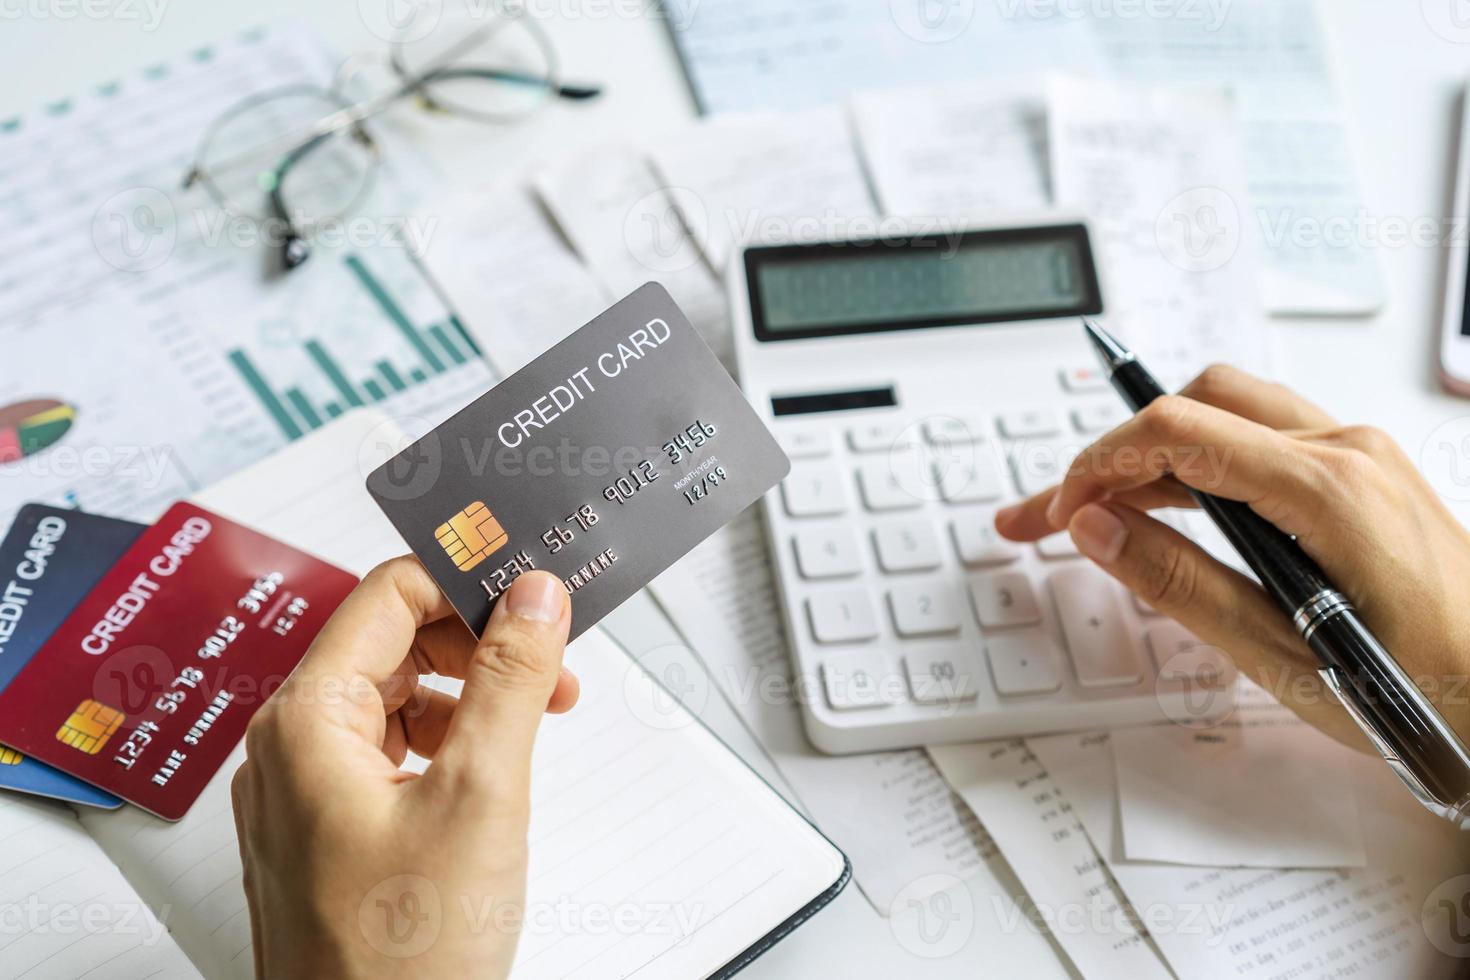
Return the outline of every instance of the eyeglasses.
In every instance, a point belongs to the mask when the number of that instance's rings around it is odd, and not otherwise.
[[[516,123],[556,99],[587,100],[600,95],[600,86],[563,83],[554,49],[543,27],[519,7],[480,0],[455,13],[436,4],[423,4],[414,12],[432,15],[431,30],[421,33],[414,15],[404,21],[387,55],[348,59],[328,89],[298,84],[266,91],[234,105],[208,128],[183,183],[185,189],[202,186],[225,212],[278,232],[283,269],[294,269],[309,258],[312,233],[358,208],[370,192],[381,157],[380,146],[363,124],[403,99],[416,99],[423,109],[491,124]],[[372,61],[386,62],[392,82],[382,93],[354,102],[346,94]]]

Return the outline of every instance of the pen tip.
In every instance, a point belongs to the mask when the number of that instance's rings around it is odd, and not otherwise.
[[[1082,318],[1084,328],[1108,371],[1113,371],[1123,364],[1136,360],[1134,354],[1119,341],[1090,318]]]

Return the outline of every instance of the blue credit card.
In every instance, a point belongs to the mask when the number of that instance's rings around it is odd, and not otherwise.
[[[22,508],[0,547],[0,691],[4,690],[89,592],[146,529],[141,524],[32,503]],[[121,805],[119,798],[0,745],[0,788],[96,807],[114,809]]]

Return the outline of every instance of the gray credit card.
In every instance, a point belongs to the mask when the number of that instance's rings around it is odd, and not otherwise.
[[[788,474],[790,462],[725,370],[661,285],[646,284],[370,474],[368,490],[474,632],[482,633],[494,604],[516,577],[532,569],[546,569],[562,579],[572,597],[572,637],[579,635],[764,494]]]

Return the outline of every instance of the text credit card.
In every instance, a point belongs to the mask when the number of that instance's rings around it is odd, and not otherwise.
[[[572,596],[572,637],[586,630],[784,478],[790,463],[736,385],[661,285],[648,283],[380,467],[366,481],[369,491],[476,635],[483,632],[494,604],[517,576],[536,568],[552,571]]]
[[[0,547],[0,692],[5,689],[103,576],[146,529],[146,525],[39,504],[22,506]],[[118,798],[0,744],[0,787],[68,802],[111,809],[122,805]]]
[[[133,544],[0,695],[0,742],[165,818],[180,820],[236,745],[254,713],[294,669],[325,620],[357,583],[354,576],[275,540],[186,503],[178,503]]]

